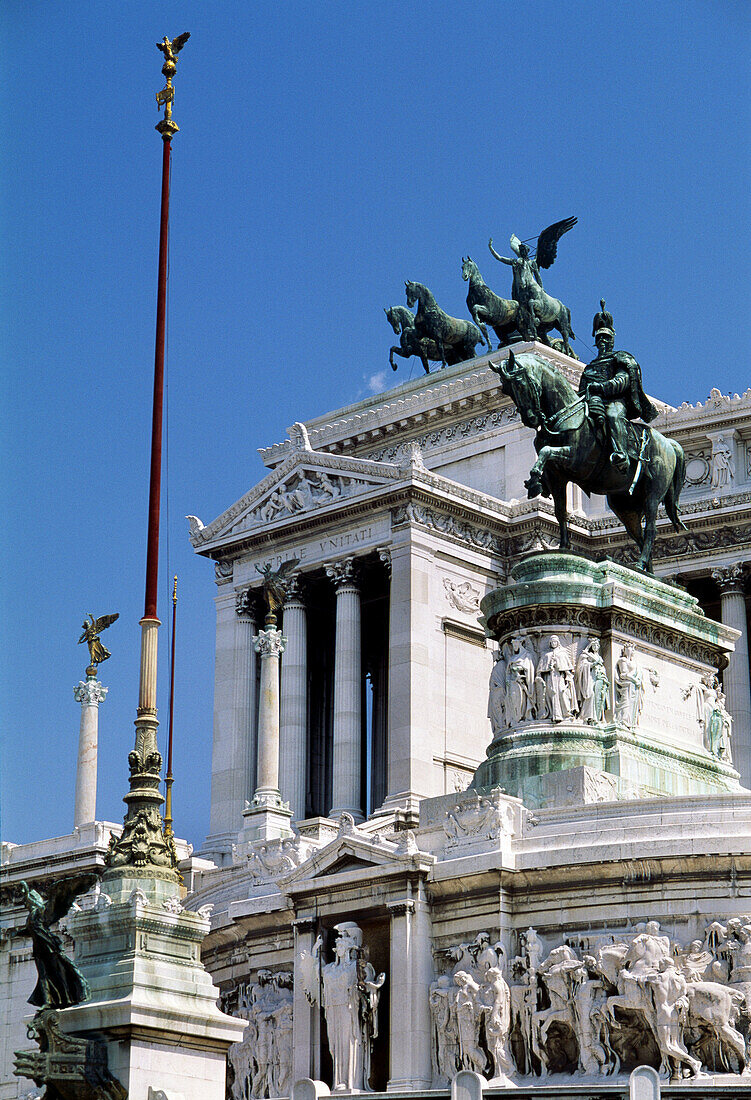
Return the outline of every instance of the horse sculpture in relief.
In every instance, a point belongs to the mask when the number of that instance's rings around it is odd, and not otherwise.
[[[552,363],[531,352],[517,357],[510,350],[508,360],[489,364],[501,379],[501,389],[515,404],[525,425],[536,431],[535,446],[538,456],[526,484],[530,499],[540,495],[552,496],[555,514],[559,524],[561,549],[569,549],[570,541],[567,525],[566,490],[569,481],[579,485],[585,492],[606,495],[608,503],[639,548],[638,567],[651,573],[658,507],[662,502],[676,532],[685,529],[677,509],[685,474],[685,457],[679,444],[647,426],[628,424],[627,463],[622,467],[611,462],[611,445],[589,415],[586,395],[579,397],[564,375]]]

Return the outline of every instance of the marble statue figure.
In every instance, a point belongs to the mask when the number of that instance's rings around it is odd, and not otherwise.
[[[535,670],[534,662],[523,637],[514,637],[511,641],[511,651],[508,656],[506,672],[506,724],[512,726],[528,720],[532,717]]]
[[[322,936],[317,938],[311,955],[304,951],[300,958],[303,986],[311,1004],[319,1000],[324,1011],[329,1045],[333,1063],[333,1091],[369,1091],[372,1045],[378,1033],[377,1018],[380,993],[385,980],[385,973],[377,975],[364,954],[362,931],[356,923],[347,921],[335,926],[334,960],[321,964]]]
[[[634,644],[628,643],[622,647],[621,655],[615,663],[615,702],[614,719],[631,729],[635,728],[638,723],[643,705],[645,689],[642,671],[634,658]]]
[[[588,641],[577,662],[575,680],[580,702],[579,718],[588,723],[602,723],[608,704],[610,683],[601,653],[599,639],[593,638]]]
[[[732,483],[735,477],[735,466],[732,448],[725,436],[720,436],[714,443],[711,460],[711,489],[723,489]]]
[[[577,703],[574,682],[574,670],[568,652],[561,644],[557,635],[551,635],[549,642],[549,650],[541,658],[538,665],[537,673],[542,679],[545,685],[545,699],[546,715],[556,724],[572,717],[577,712]],[[538,719],[542,716],[538,712]]]

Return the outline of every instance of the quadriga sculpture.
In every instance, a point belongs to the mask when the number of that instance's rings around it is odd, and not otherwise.
[[[418,307],[415,317],[415,327],[419,337],[434,340],[440,352],[442,366],[447,365],[449,349],[454,349],[459,362],[474,358],[476,345],[487,342],[478,328],[470,322],[450,316],[439,307],[431,291],[421,283],[408,281],[405,284],[408,307],[412,308],[417,303]]]
[[[419,334],[415,326],[415,315],[404,306],[392,306],[384,311],[395,333],[400,336],[400,344],[390,348],[389,361],[393,371],[397,371],[397,365],[394,361],[395,354],[403,358],[419,357],[426,373],[430,372],[429,361],[442,362],[442,352],[435,340]],[[450,346],[446,351],[446,364],[450,365],[462,361],[461,354]]]
[[[520,307],[517,301],[504,299],[496,294],[486,285],[475,261],[468,256],[462,260],[462,278],[469,283],[467,305],[473,320],[482,333],[490,351],[491,347],[486,325],[492,327],[499,341],[498,347],[502,348],[521,338],[520,325]]]
[[[540,268],[550,268],[556,257],[558,240],[576,224],[577,219],[573,217],[555,223],[544,230],[538,237],[535,259],[531,257],[527,244],[513,234],[509,242],[514,255],[513,259],[500,256],[494,248],[492,238],[489,242],[490,251],[497,260],[513,268],[512,297],[520,305],[519,316],[520,330],[525,340],[537,339],[546,344],[550,344],[548,334],[554,327],[561,333],[564,353],[571,354],[569,340],[575,338],[571,325],[570,311],[562,302],[546,293],[543,288]]]
[[[540,495],[552,496],[556,518],[559,524],[561,549],[567,549],[570,543],[567,525],[566,490],[569,481],[579,485],[585,492],[606,495],[608,503],[639,548],[638,567],[651,573],[658,507],[662,502],[676,531],[685,529],[679,517],[678,503],[685,476],[685,457],[680,445],[651,428],[624,420],[625,464],[611,462],[612,441],[590,415],[587,393],[579,397],[561,371],[534,353],[516,357],[510,350],[508,360],[489,365],[501,378],[501,387],[518,408],[523,423],[536,431],[534,444],[538,457],[525,484],[530,498]]]

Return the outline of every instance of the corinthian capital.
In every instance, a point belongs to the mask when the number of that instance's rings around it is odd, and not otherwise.
[[[77,702],[91,705],[100,703],[104,701],[109,688],[103,686],[99,681],[93,680],[80,681],[74,689],[74,696]]]
[[[738,562],[730,565],[716,568],[712,572],[712,578],[718,585],[722,594],[743,594],[745,578],[745,562]]]
[[[248,619],[255,620],[255,594],[253,590],[248,588],[237,593],[235,603],[235,609],[237,615]]]
[[[357,585],[356,566],[354,557],[350,557],[331,563],[325,564],[325,571],[328,578],[334,582],[337,591],[348,586],[355,588]]]
[[[263,657],[279,657],[284,650],[286,643],[286,638],[284,638],[281,631],[273,627],[265,630],[260,630],[253,640],[255,650]]]
[[[287,580],[284,602],[285,607],[291,604],[304,604],[305,596],[305,587],[303,579],[299,573],[292,573]]]

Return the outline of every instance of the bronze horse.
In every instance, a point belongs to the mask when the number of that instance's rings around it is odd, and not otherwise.
[[[475,346],[486,341],[479,329],[469,321],[452,317],[440,308],[430,290],[421,283],[407,281],[405,285],[408,306],[412,308],[417,301],[418,307],[415,317],[415,327],[418,337],[434,340],[441,354],[441,364],[446,367],[450,348],[456,353],[458,363],[475,358]]]
[[[533,353],[516,358],[510,350],[507,365],[503,361],[489,366],[499,375],[503,392],[513,400],[525,425],[536,430],[535,447],[538,457],[525,484],[530,498],[540,495],[552,496],[555,514],[559,524],[561,549],[567,549],[570,544],[567,526],[566,487],[570,481],[578,485],[586,492],[606,495],[608,503],[640,550],[638,568],[651,573],[658,507],[662,502],[676,531],[686,530],[679,516],[678,503],[685,477],[685,459],[683,450],[677,442],[644,425],[630,425],[629,469],[621,472],[609,462],[609,447],[596,431],[588,415],[585,398],[580,398],[568,381],[553,365]]]
[[[426,373],[430,372],[429,361],[441,362],[441,351],[434,340],[419,335],[415,327],[415,315],[404,306],[393,306],[384,310],[387,319],[394,331],[400,338],[400,346],[391,346],[389,360],[392,370],[397,371],[397,365],[394,361],[395,354],[403,358],[419,357]],[[461,361],[461,357],[450,348],[445,350],[448,366]]]
[[[474,322],[481,331],[489,348],[491,347],[487,332],[486,323],[492,327],[499,341],[499,349],[521,338],[519,317],[520,307],[517,301],[504,299],[493,292],[484,281],[476,262],[468,256],[462,260],[462,274],[464,281],[469,281],[469,291],[467,297],[467,305]]]

